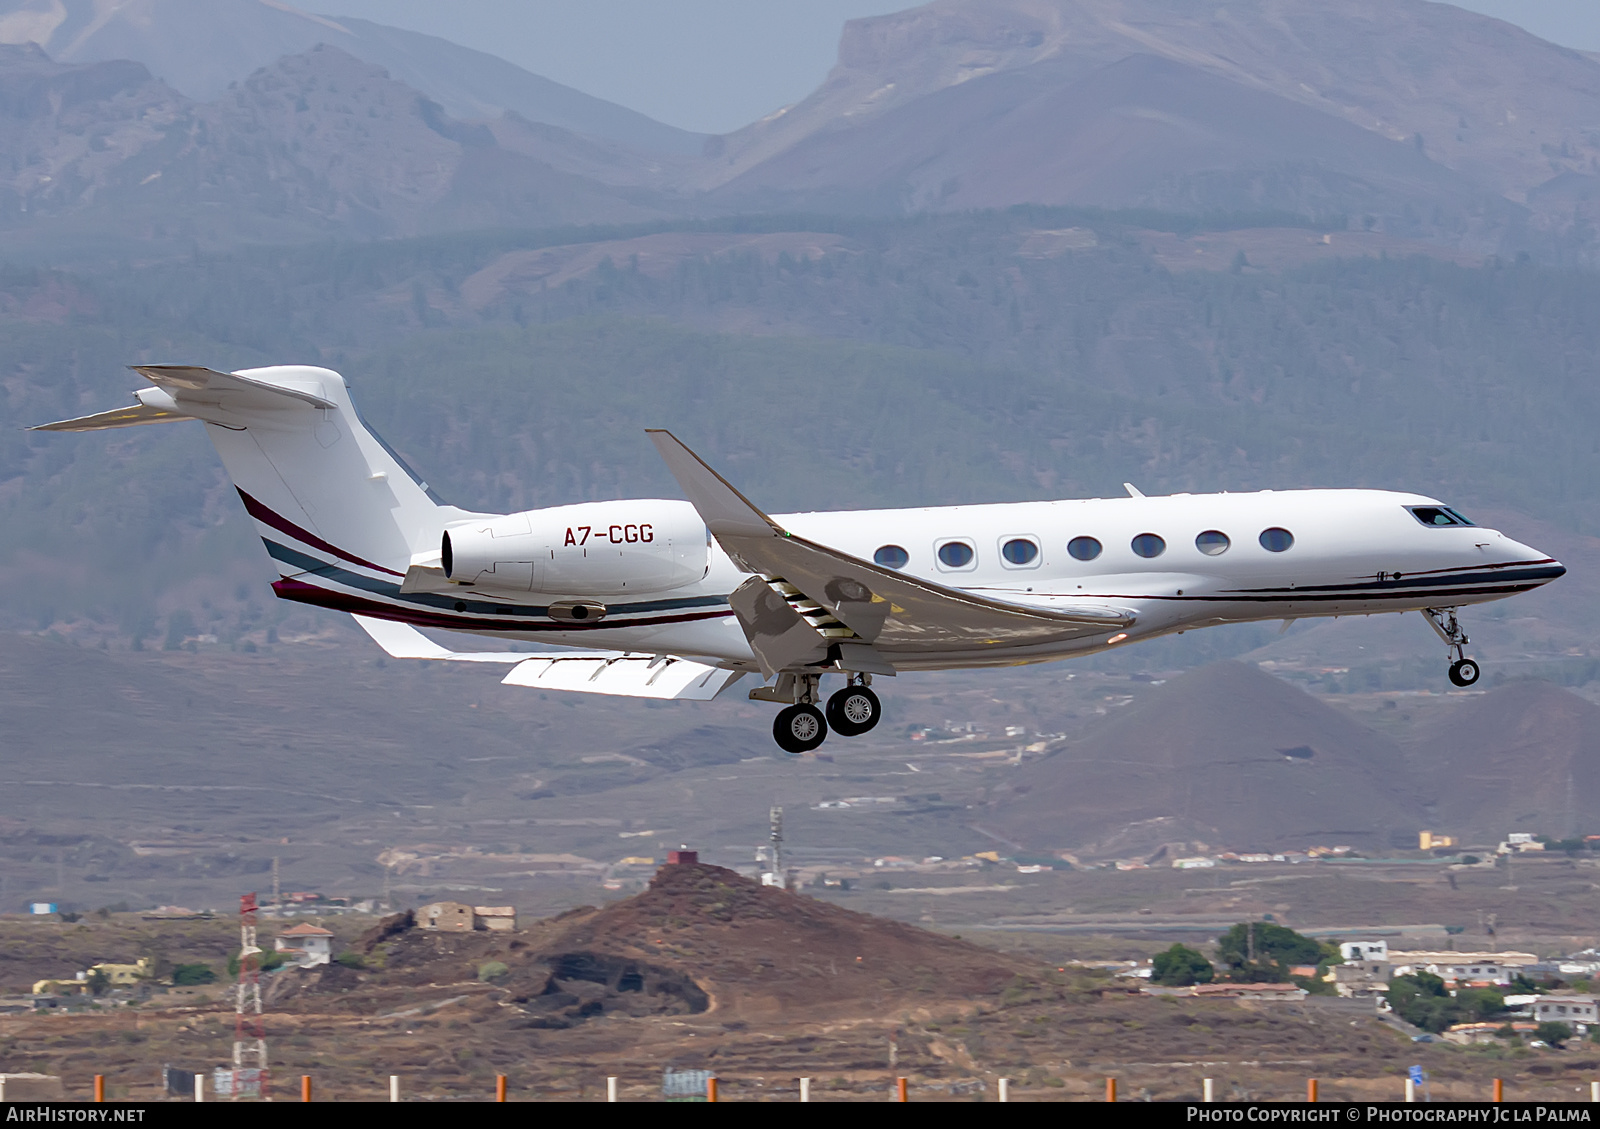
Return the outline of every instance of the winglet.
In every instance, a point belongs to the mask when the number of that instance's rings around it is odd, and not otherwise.
[[[786,531],[774,522],[666,429],[647,429],[647,433],[691,502],[713,535],[752,536],[787,536]]]

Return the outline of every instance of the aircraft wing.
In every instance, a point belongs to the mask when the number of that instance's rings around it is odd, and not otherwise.
[[[509,685],[552,690],[659,699],[710,700],[738,681],[742,673],[674,656],[610,651],[577,651],[541,654],[521,652],[454,652],[433,641],[408,624],[354,614],[353,618],[390,656],[395,658],[516,664],[501,682]]]
[[[713,535],[736,563],[767,578],[780,593],[786,584],[830,614],[878,654],[892,663],[896,654],[911,656],[929,652],[980,651],[990,646],[1046,643],[1113,632],[1131,625],[1135,617],[1131,611],[1087,602],[1059,602],[1048,608],[1009,603],[892,571],[790,533],[753,505],[667,430],[650,430],[651,439]]]

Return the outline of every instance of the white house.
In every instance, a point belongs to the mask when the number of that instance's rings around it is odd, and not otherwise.
[[[1527,966],[1537,963],[1536,954],[1521,952],[1480,953],[1445,951],[1390,951],[1388,958],[1395,976],[1426,971],[1446,980],[1463,984],[1478,982],[1492,984],[1507,984]]]
[[[331,945],[334,934],[330,931],[307,923],[300,923],[283,931],[274,942],[276,950],[289,956],[297,966],[307,968],[329,964],[331,960]]]
[[[1343,960],[1348,962],[1359,961],[1387,961],[1389,949],[1385,940],[1343,941],[1339,947]]]
[[[1541,994],[1534,997],[1528,1006],[1527,1012],[1532,1019],[1538,1022],[1563,1022],[1571,1025],[1577,1033],[1584,1034],[1597,1023],[1596,1000],[1593,995],[1572,995],[1563,994]]]

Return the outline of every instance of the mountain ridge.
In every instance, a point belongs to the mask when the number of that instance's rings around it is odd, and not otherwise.
[[[652,120],[643,114],[533,74],[501,58],[438,38],[357,18],[315,15],[277,0],[85,0],[0,0],[0,43],[34,42],[62,63],[91,63],[126,58],[143,63],[155,76],[194,101],[209,102],[283,56],[301,54],[324,42],[388,71],[392,77],[418,89],[458,118],[494,118],[509,110],[533,120],[655,153],[697,154],[705,137]]]

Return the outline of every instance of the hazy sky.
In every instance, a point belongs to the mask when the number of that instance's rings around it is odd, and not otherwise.
[[[448,0],[298,0],[307,9],[364,18],[435,35],[503,57],[527,69],[583,91],[641,111],[670,124],[703,132],[727,132],[805,96],[819,84],[834,62],[840,30],[847,19],[901,10],[914,4],[865,0]],[[1461,0],[1457,5],[1514,22],[1547,39],[1586,50],[1600,50],[1600,0]]]

